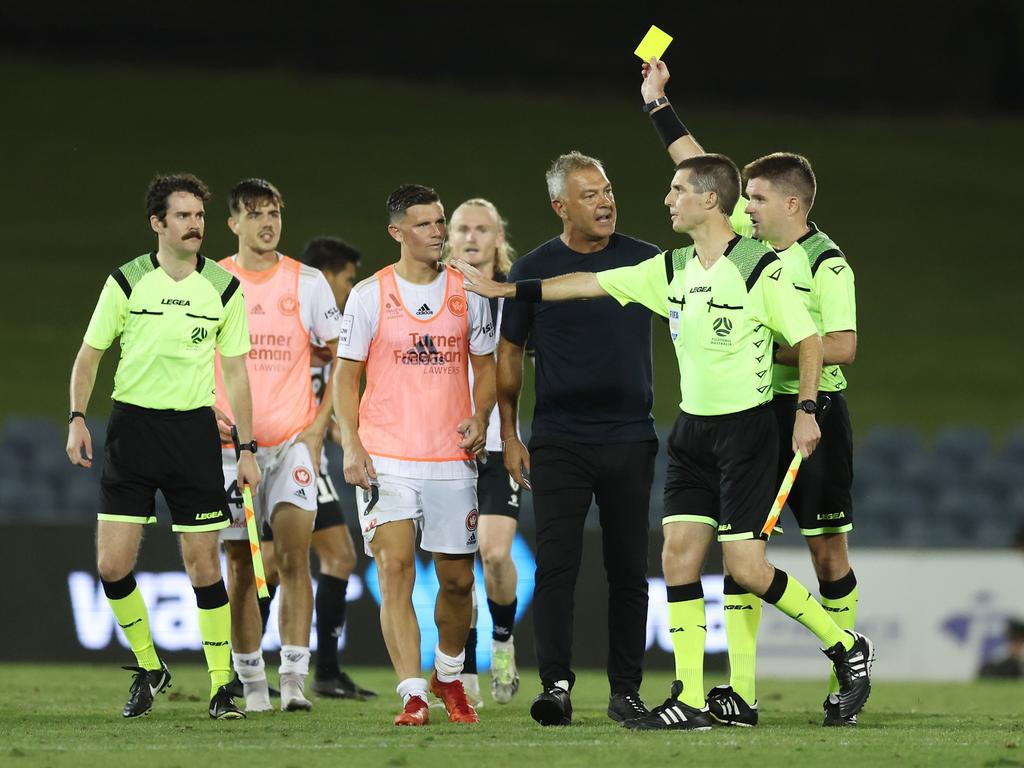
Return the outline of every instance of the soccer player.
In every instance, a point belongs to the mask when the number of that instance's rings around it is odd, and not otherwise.
[[[265,476],[255,503],[260,522],[269,522],[274,535],[276,558],[282,593],[280,609],[281,659],[279,670],[282,711],[308,711],[313,707],[303,693],[310,659],[309,642],[313,602],[309,563],[309,552],[318,494],[316,479],[323,441],[332,414],[329,398],[318,407],[310,379],[310,339],[314,336],[335,351],[340,328],[340,314],[328,283],[320,272],[276,251],[281,235],[283,200],[278,189],[263,179],[245,179],[231,189],[228,225],[238,239],[238,252],[219,263],[238,278],[244,288],[252,348],[246,361],[253,393],[254,435],[260,449],[257,457]],[[233,662],[243,685],[247,711],[265,711],[271,708],[261,644],[262,631],[240,485],[236,480],[234,449],[223,450],[224,472],[234,523],[222,533],[228,560],[233,624]],[[218,381],[217,404],[229,421],[232,415],[224,388]]]
[[[808,219],[816,194],[816,178],[808,160],[801,155],[779,152],[755,160],[742,170],[747,181],[746,199],[741,198],[731,218],[735,231],[770,244],[777,252],[816,325],[823,342],[823,371],[818,390],[830,399],[830,406],[820,419],[821,443],[813,455],[802,465],[788,501],[808,545],[818,581],[821,603],[843,629],[854,629],[857,609],[857,583],[848,558],[847,534],[852,528],[852,427],[843,392],[848,385],[840,366],[854,362],[857,344],[854,271],[837,245]],[[732,725],[756,726],[758,715],[755,684],[756,643],[762,602],[725,575],[725,619],[730,661],[730,684],[714,687],[707,698],[711,714],[717,721]],[[675,163],[704,151],[684,126],[664,95],[670,75],[664,62],[653,60],[644,65],[641,93],[646,104],[656,104],[649,112]],[[799,386],[796,351],[782,339],[776,339],[772,385],[780,435],[779,482],[784,475],[790,460],[789,447]],[[838,682],[833,674],[824,704],[824,726],[856,725],[856,716],[841,718],[838,713]]]
[[[492,619],[492,666],[491,693],[496,703],[507,704],[519,689],[519,676],[516,665],[513,632],[517,606],[516,591],[518,576],[510,551],[515,537],[522,489],[505,468],[498,411],[494,409],[489,420],[486,441],[487,461],[478,462],[478,493],[480,518],[478,537],[489,611]],[[516,254],[507,238],[506,223],[492,202],[482,198],[472,198],[462,203],[452,214],[446,251],[447,257],[460,259],[474,266],[486,277],[505,282]],[[461,679],[468,695],[480,701],[479,683],[476,671],[476,610],[474,605],[474,619],[466,646],[465,668]],[[490,299],[490,310],[496,328],[500,327],[502,306],[500,299]]]
[[[508,302],[504,307],[498,353],[497,385],[505,463],[515,481],[532,490],[536,521],[535,638],[542,690],[531,705],[531,716],[542,725],[569,725],[572,717],[570,692],[576,678],[571,668],[574,593],[581,559],[584,523],[593,499],[599,507],[608,590],[608,641],[609,717],[620,722],[648,711],[639,696],[646,639],[648,593],[649,501],[658,442],[650,413],[653,403],[650,311],[640,305],[622,307],[609,299],[566,304]],[[519,259],[511,270],[510,280],[547,278],[583,270],[591,272],[641,263],[659,252],[656,246],[616,232],[617,205],[611,183],[600,160],[572,151],[557,158],[545,174],[550,202],[562,225],[562,233]],[[518,401],[522,383],[523,354],[528,339],[535,352],[536,400],[529,451],[518,437]]]
[[[443,701],[451,722],[479,722],[460,681],[471,614],[478,521],[476,456],[485,446],[487,418],[494,404],[493,324],[486,300],[464,293],[461,274],[439,264],[447,226],[444,211],[436,191],[419,185],[403,185],[388,196],[389,234],[400,246],[400,259],[354,287],[345,308],[334,392],[337,418],[341,429],[346,481],[358,486],[357,499],[366,549],[375,558],[380,586],[382,632],[397,676],[404,709],[394,719],[395,725],[424,725],[428,722],[427,681],[420,677],[420,635],[412,600],[416,568],[415,542],[418,529],[422,534],[421,547],[432,554],[439,585],[435,609],[438,638],[430,690]],[[360,399],[360,384],[365,371],[367,389]],[[474,380],[471,399],[468,370],[472,365]]]
[[[691,235],[693,245],[658,255],[637,266],[539,281],[523,281],[511,286],[487,281],[462,263],[454,264],[467,275],[467,290],[537,302],[611,295],[622,303],[640,302],[667,318],[679,361],[682,397],[681,410],[669,440],[669,463],[665,491],[663,568],[665,575],[677,678],[665,703],[624,725],[632,729],[708,730],[713,722],[703,694],[703,664],[706,624],[700,574],[713,535],[721,542],[726,568],[736,583],[804,625],[818,637],[840,680],[839,716],[857,715],[869,695],[873,646],[865,636],[841,628],[799,582],[767,562],[762,524],[773,501],[778,459],[778,424],[771,407],[772,335],[784,337],[797,349],[800,408],[796,408],[790,448],[809,457],[821,436],[815,417],[823,346],[811,319],[776,254],[761,243],[735,234],[728,218],[740,196],[740,176],[737,167],[725,156],[704,154],[679,162],[665,200],[675,232]]]
[[[145,194],[150,226],[157,237],[157,249],[115,268],[104,285],[71,373],[69,432],[66,451],[73,464],[90,468],[94,452],[85,417],[102,354],[119,336],[121,349],[116,371],[101,481],[101,507],[97,527],[97,564],[104,592],[137,660],[130,692],[122,714],[127,718],[142,716],[151,710],[155,696],[170,686],[171,674],[154,647],[146,605],[132,574],[145,525],[155,523],[155,491],[161,489],[171,511],[172,530],[178,534],[184,564],[197,598],[199,630],[211,680],[209,716],[214,719],[245,718],[224,687],[231,678],[230,652],[231,616],[218,553],[218,531],[231,523],[224,496],[213,395],[215,347],[221,354],[227,396],[237,417],[238,434],[247,443],[251,438],[251,400],[244,359],[250,348],[244,303],[238,279],[199,253],[205,230],[205,204],[211,195],[202,181],[190,174],[155,176]],[[238,478],[255,488],[261,473],[251,452],[243,451],[238,463]]]

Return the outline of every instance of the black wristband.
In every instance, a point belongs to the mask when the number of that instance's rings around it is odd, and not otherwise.
[[[80,417],[84,420],[86,417],[85,413],[78,411],[71,411],[69,415],[68,423],[70,424],[75,418]]]
[[[528,280],[520,280],[515,283],[516,288],[515,299],[519,301],[528,302],[538,302],[542,301],[542,281],[539,279],[530,279]]]
[[[666,148],[678,139],[689,134],[688,130],[676,114],[672,105],[665,107],[649,114],[658,134]]]

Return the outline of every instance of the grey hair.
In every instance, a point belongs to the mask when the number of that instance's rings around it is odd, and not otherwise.
[[[603,163],[598,159],[583,154],[578,151],[574,150],[559,156],[552,164],[545,174],[549,197],[552,201],[564,197],[566,190],[567,178],[570,173],[589,168],[596,168],[604,171]]]

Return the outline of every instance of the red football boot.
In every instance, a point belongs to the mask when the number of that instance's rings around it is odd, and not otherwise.
[[[460,723],[480,723],[479,718],[475,710],[467,699],[462,682],[457,679],[450,683],[441,683],[438,679],[435,671],[430,680],[430,691],[441,700],[444,704],[451,722]]]
[[[403,711],[394,717],[394,724],[397,726],[422,726],[428,724],[429,720],[429,709],[428,705],[424,699],[418,696],[411,696],[404,706]]]

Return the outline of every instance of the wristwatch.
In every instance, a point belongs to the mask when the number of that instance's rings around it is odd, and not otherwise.
[[[808,399],[798,402],[795,409],[812,415],[818,413],[819,408],[817,403],[815,400]]]
[[[80,417],[85,419],[85,413],[78,411],[71,411],[69,415],[68,422],[70,425],[76,417]]]
[[[650,114],[653,110],[669,103],[669,99],[665,96],[662,96],[655,99],[644,104],[642,108],[643,113]]]
[[[254,439],[246,443],[240,443],[238,447],[239,454],[242,451],[248,451],[253,454],[257,454],[257,441]]]

